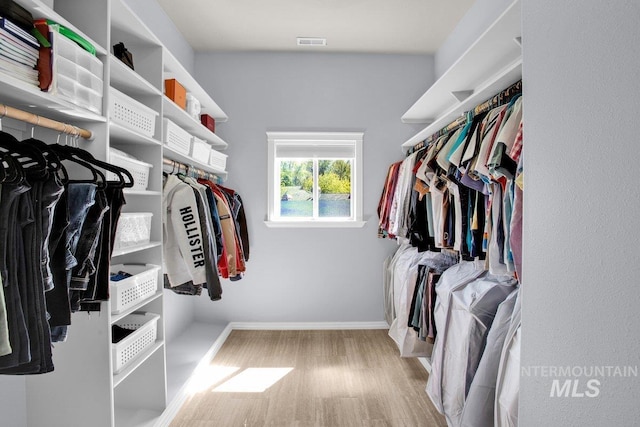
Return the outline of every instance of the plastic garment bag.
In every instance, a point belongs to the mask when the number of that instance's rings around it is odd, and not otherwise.
[[[510,325],[518,291],[514,290],[499,306],[487,337],[486,346],[465,400],[464,407],[460,423],[461,427],[494,427],[494,406],[497,377],[501,354]]]

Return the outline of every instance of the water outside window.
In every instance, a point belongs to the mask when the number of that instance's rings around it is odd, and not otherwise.
[[[352,216],[351,195],[351,160],[331,160],[327,159],[319,160],[305,159],[301,160],[280,160],[280,216],[290,218],[348,218]],[[318,194],[318,203],[314,205],[314,194]]]

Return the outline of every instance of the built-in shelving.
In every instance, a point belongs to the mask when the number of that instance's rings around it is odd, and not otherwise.
[[[205,163],[199,161],[174,150],[170,147],[164,145],[164,157],[189,165],[196,167],[205,171],[210,172],[218,176],[224,180],[227,176],[227,172],[211,166],[209,164]]]
[[[130,68],[112,54],[109,56],[111,71],[111,86],[122,92],[132,95],[146,96],[161,95],[161,91],[139,74]]]
[[[161,145],[161,142],[153,138],[148,137],[140,134],[128,128],[123,126],[116,123],[111,122],[109,125],[110,132],[110,136],[113,142],[120,143],[124,143],[142,145]]]
[[[30,11],[34,19],[49,19],[73,31],[90,43],[96,48],[96,53],[99,55],[106,55],[107,51],[103,46],[96,42],[82,31],[75,25],[70,22],[64,17],[39,0],[13,0],[18,4]]]
[[[163,291],[159,289],[159,291],[129,308],[117,314],[111,314],[111,322],[114,323],[119,320],[132,313],[139,310],[146,305],[155,300],[163,296]]]
[[[126,187],[123,191],[124,195],[139,196],[161,196],[162,192],[158,191],[144,190],[138,190],[127,188]]]
[[[128,364],[122,371],[118,373],[113,375],[113,387],[115,388],[150,357],[157,351],[164,346],[164,340],[159,340],[139,355]]]
[[[168,118],[177,124],[182,128],[194,136],[207,141],[211,144],[214,149],[226,149],[228,144],[213,132],[189,115],[186,111],[181,108],[170,99],[165,96],[163,99],[163,113],[164,117]]]
[[[428,123],[427,127],[401,145],[406,149],[422,141],[467,111],[520,79],[522,75],[521,23],[521,0],[516,0],[506,10],[416,102],[402,117],[404,123]]]
[[[78,140],[78,145],[99,159],[108,161],[113,146],[150,165],[148,186],[143,190],[123,189],[126,201],[121,213],[150,212],[152,217],[149,243],[113,250],[111,264],[144,264],[163,265],[162,236],[162,171],[164,156],[206,171],[225,179],[226,171],[217,169],[202,161],[185,156],[163,145],[162,117],[167,117],[190,134],[206,141],[217,150],[227,148],[227,143],[164,96],[164,79],[175,78],[200,101],[203,113],[211,115],[219,123],[228,120],[224,112],[123,0],[15,0],[37,18],[51,19],[75,32],[96,47],[96,57],[103,63],[103,112],[97,114],[9,75],[0,74],[0,103],[59,121],[90,130],[94,136],[91,141]],[[193,319],[192,301],[172,299],[163,287],[163,272],[159,271],[158,286],[149,297],[116,314],[111,311],[113,301],[101,301],[99,313],[73,312],[67,341],[56,346],[54,353],[55,372],[45,375],[25,377],[28,425],[77,425],[79,420],[89,420],[94,427],[157,426],[167,406],[167,382],[170,377],[172,399],[187,380],[200,359],[209,352],[220,330],[205,326],[188,329],[202,334],[196,335],[175,330],[174,319],[166,319],[167,315],[180,317],[178,325]],[[116,374],[113,369],[112,328],[115,322],[123,321],[134,312],[157,314],[157,339]],[[112,121],[109,111],[111,87],[152,109],[157,115],[152,138]],[[112,54],[112,46],[121,41],[133,55],[133,70]],[[28,133],[30,128],[7,118],[5,125],[8,131]],[[54,142],[59,135],[51,130],[37,131],[44,141]],[[167,364],[166,352],[171,354],[171,366]],[[176,314],[185,307],[187,315]],[[167,311],[167,300],[172,304]],[[73,407],[73,411],[60,409]]]
[[[164,79],[170,79],[175,78],[184,86],[187,91],[192,93],[195,98],[201,103],[202,113],[208,114],[218,122],[224,122],[228,120],[228,116],[224,112],[211,97],[190,74],[171,52],[166,49],[164,51]]]
[[[112,251],[112,257],[116,257],[134,253],[152,248],[157,247],[162,245],[162,242],[157,242],[155,241],[144,244],[133,246]]]
[[[39,87],[29,84],[10,75],[5,73],[0,73],[0,92],[2,95],[3,101],[13,107],[21,109],[37,115],[41,115],[45,117],[64,122],[106,122],[106,118],[103,116],[82,108],[68,101],[46,92],[41,91]]]

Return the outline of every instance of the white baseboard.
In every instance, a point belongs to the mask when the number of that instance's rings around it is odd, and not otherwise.
[[[418,357],[418,361],[422,364],[426,371],[430,374],[431,372],[432,366],[431,359],[426,357]]]
[[[175,397],[169,404],[155,423],[153,427],[167,427],[171,422],[189,396],[189,392],[190,386],[200,370],[207,367],[220,349],[230,334],[232,330],[341,330],[388,329],[389,326],[386,321],[378,321],[376,322],[267,322],[230,322],[214,342],[210,348],[200,361],[195,369],[191,377],[178,392]],[[428,370],[430,373],[430,364]]]
[[[376,322],[231,322],[230,324],[233,330],[347,330],[370,329],[388,329],[389,325],[384,321],[378,321]]]

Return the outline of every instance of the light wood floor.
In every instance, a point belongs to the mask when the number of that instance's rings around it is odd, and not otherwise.
[[[397,348],[385,330],[346,330],[342,331],[233,331],[210,365],[211,384],[207,384],[208,378],[203,377],[203,390],[192,395],[185,403],[172,423],[171,427],[237,426],[316,427],[382,426],[425,427],[446,426],[444,419],[434,408],[425,392],[427,373],[417,360],[400,358]],[[288,368],[294,368],[264,392],[215,392],[214,389],[248,368]],[[228,374],[226,378],[220,378],[220,372]]]

